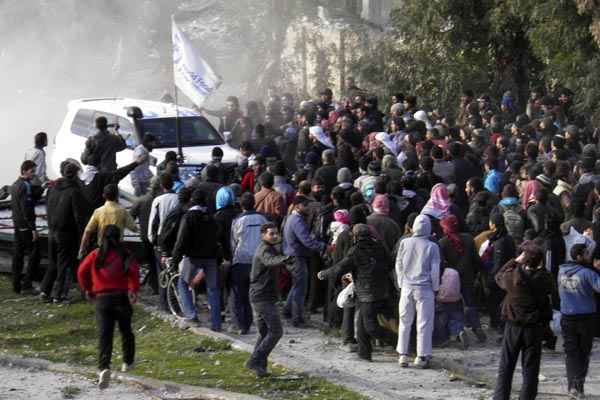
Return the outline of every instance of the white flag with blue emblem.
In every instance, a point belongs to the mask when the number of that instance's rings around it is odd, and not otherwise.
[[[223,81],[193,47],[190,41],[179,28],[173,18],[172,27],[173,55],[174,79],[176,87],[183,92],[196,106],[202,106],[205,100],[218,89]]]

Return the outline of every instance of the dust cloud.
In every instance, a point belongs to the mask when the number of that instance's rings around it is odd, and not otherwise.
[[[1,157],[0,185],[12,182],[17,175],[25,150],[33,145],[33,135],[41,130],[49,134],[48,157],[52,149],[52,142],[65,115],[67,102],[73,99],[86,97],[124,96],[157,99],[172,86],[170,66],[170,19],[179,2],[171,0],[151,0],[129,2],[124,0],[0,0],[0,91],[0,119],[3,123],[0,133]]]

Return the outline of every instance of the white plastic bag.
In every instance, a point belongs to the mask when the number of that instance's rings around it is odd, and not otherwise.
[[[553,310],[553,318],[551,322],[550,320],[550,327],[554,334],[558,336],[561,335],[561,314],[559,311]]]
[[[349,284],[338,294],[336,302],[339,308],[352,307],[355,305],[354,292],[354,284],[353,282]]]

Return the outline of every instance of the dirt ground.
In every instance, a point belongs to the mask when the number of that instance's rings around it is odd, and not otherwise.
[[[69,399],[110,400],[149,400],[157,398],[143,393],[136,386],[114,383],[106,390],[100,391],[94,381],[77,375],[61,374],[52,372],[4,366],[0,366],[0,400],[60,400]]]

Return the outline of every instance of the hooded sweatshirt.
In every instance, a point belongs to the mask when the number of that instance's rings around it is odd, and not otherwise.
[[[600,274],[590,269],[576,263],[567,263],[560,266],[558,277],[558,286],[560,298],[561,314],[571,316],[585,314],[592,314],[596,312],[596,303],[594,293],[600,291]]]
[[[438,245],[430,240],[431,230],[431,224],[429,218],[424,215],[419,215],[415,220],[413,227],[413,235],[401,241],[398,250],[395,267],[398,281],[399,288],[416,288],[431,289],[435,291],[439,290],[440,276],[440,254]]]

